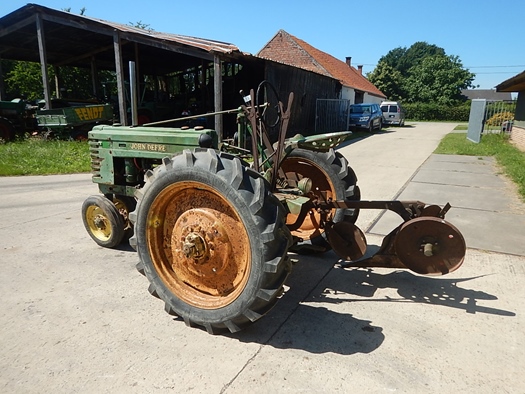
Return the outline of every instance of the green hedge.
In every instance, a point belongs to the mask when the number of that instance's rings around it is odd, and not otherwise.
[[[417,121],[458,121],[465,122],[469,120],[470,106],[470,102],[469,102],[451,106],[435,104],[414,103],[408,104],[403,104],[406,119]]]

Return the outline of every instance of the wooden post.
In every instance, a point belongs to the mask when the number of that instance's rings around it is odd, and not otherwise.
[[[99,97],[97,93],[98,93],[99,80],[98,75],[98,70],[95,56],[91,56],[91,69],[92,89],[92,93],[94,98],[98,98]]]
[[[141,94],[141,82],[143,79],[141,78],[140,69],[139,55],[140,55],[139,51],[139,47],[137,43],[134,44],[134,48],[135,66],[134,64],[135,72],[135,81],[137,93],[137,104],[139,107],[142,103],[143,97],[139,95]],[[131,75],[130,77],[130,84],[131,82]]]
[[[55,75],[55,97],[59,99],[62,98],[61,92],[62,82],[61,84],[60,70],[58,66],[53,66],[53,68]]]
[[[120,40],[119,32],[115,30],[113,37],[114,44],[115,60],[116,76],[117,80],[118,98],[119,103],[120,123],[123,125],[128,125],[127,118],[127,110],[125,93],[124,69],[122,55],[122,50]]]
[[[137,85],[136,70],[135,66],[135,62],[129,61],[130,90],[130,94],[131,114],[131,126],[138,126],[138,107],[137,100],[138,102]]]
[[[36,24],[38,41],[40,61],[41,65],[43,86],[44,90],[44,97],[47,110],[52,108],[51,102],[49,78],[47,68],[47,56],[46,51],[44,30],[42,17],[40,13],[36,13]]]
[[[221,61],[218,55],[214,55],[214,109],[216,113],[222,111],[222,66]],[[215,130],[217,131],[220,143],[223,139],[223,119],[222,114],[215,115]]]

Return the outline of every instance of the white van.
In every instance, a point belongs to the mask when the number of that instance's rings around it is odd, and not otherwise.
[[[404,111],[399,102],[393,101],[385,101],[381,103],[381,108],[383,116],[383,124],[395,124],[400,126],[404,126],[405,122],[405,115]]]

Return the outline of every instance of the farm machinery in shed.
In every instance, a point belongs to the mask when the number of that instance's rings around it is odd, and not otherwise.
[[[263,82],[256,91],[251,91],[237,111],[239,129],[235,143],[220,141],[216,132],[202,127],[188,128],[159,127],[155,124],[132,127],[98,125],[89,134],[93,179],[102,194],[88,197],[82,207],[82,218],[87,231],[98,245],[110,248],[128,240],[139,256],[138,270],[150,280],[149,292],[164,301],[166,312],[181,317],[187,325],[204,327],[210,334],[226,329],[235,332],[266,314],[282,294],[284,283],[292,267],[288,252],[319,253],[332,249],[344,262],[343,267],[376,267],[407,268],[419,274],[442,275],[455,270],[462,264],[466,249],[464,238],[444,217],[450,206],[428,205],[418,201],[362,201],[355,174],[344,157],[334,149],[348,137],[349,131],[306,137],[299,135],[287,139],[286,134],[293,97],[292,92],[285,107],[270,84]],[[403,219],[403,223],[386,236],[378,252],[370,257],[364,257],[367,247],[365,234],[355,225],[360,209],[386,209],[394,211]],[[273,125],[277,130],[276,139],[267,132]]]

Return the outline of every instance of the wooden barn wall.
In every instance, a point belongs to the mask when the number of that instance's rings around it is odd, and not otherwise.
[[[315,73],[289,66],[273,63],[266,63],[266,79],[275,86],[280,96],[282,103],[286,106],[290,92],[294,92],[294,97],[289,125],[287,134],[289,137],[299,133],[305,135],[312,135],[315,131],[315,121],[316,99],[335,99],[340,98],[341,84],[332,78],[326,77]]]

